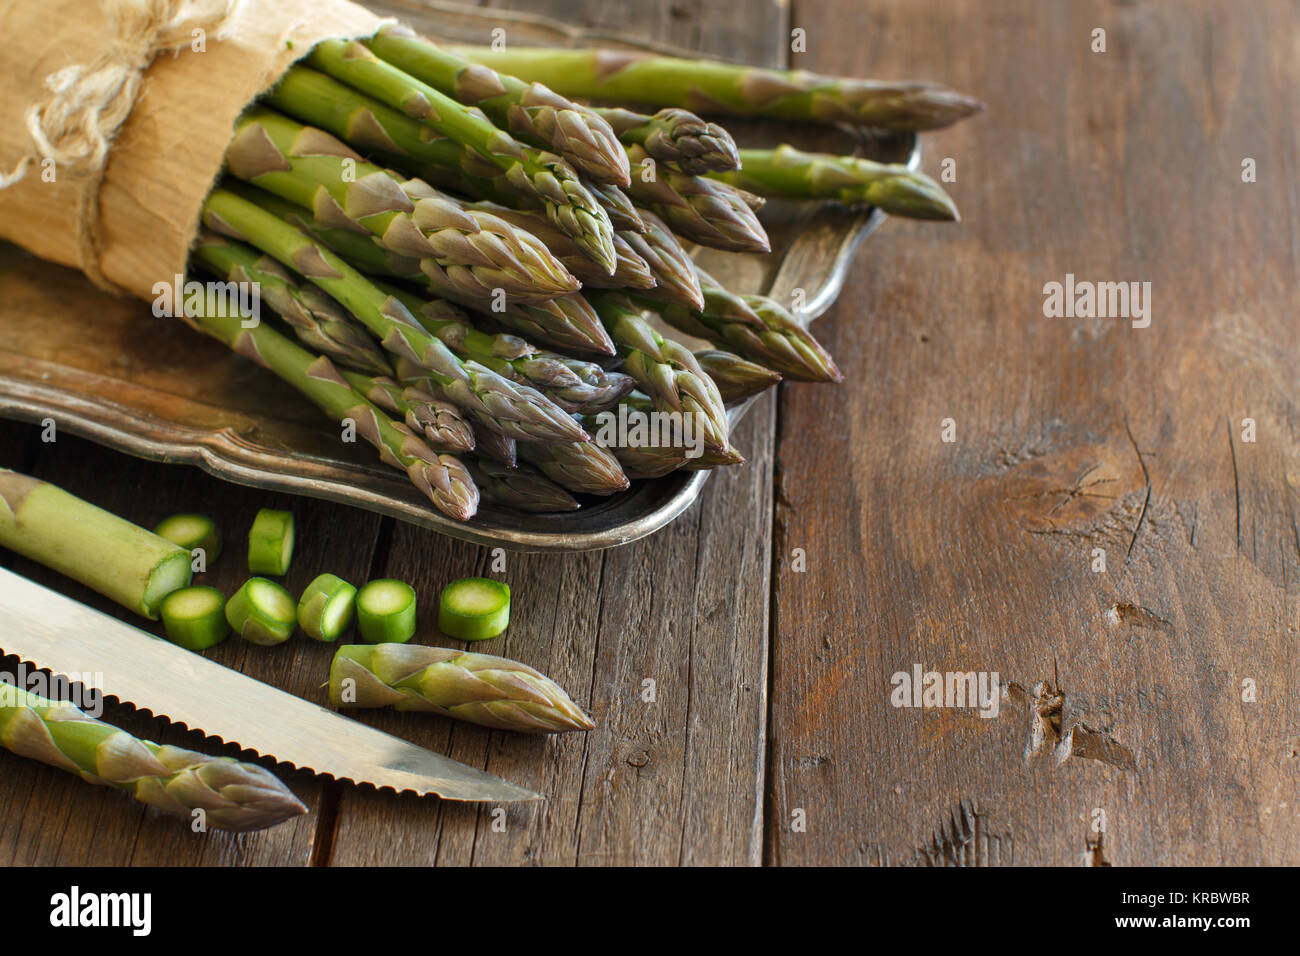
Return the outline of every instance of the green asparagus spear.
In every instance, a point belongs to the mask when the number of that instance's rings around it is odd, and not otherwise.
[[[695,426],[701,429],[705,446],[739,458],[728,442],[728,424],[724,404],[716,387],[686,347],[676,341],[664,338],[642,319],[638,310],[626,297],[616,293],[601,292],[592,294],[591,298],[624,360],[624,368],[651,398],[657,410],[690,416]]]
[[[728,251],[765,253],[771,250],[766,233],[754,212],[756,198],[728,184],[708,177],[692,176],[655,164],[642,146],[635,145],[628,148],[633,174],[628,193],[634,201],[659,215],[680,236],[703,245]]]
[[[0,468],[0,545],[82,583],[135,613],[157,621],[160,603],[168,593],[191,584],[191,553],[163,538],[72,495],[54,485],[8,469]]]
[[[580,283],[531,235],[485,213],[475,212],[417,180],[403,180],[364,160],[332,135],[261,107],[254,107],[241,118],[226,155],[226,166],[232,175],[312,211],[324,223],[363,234],[369,230],[388,251],[415,259],[431,281],[465,296],[489,297],[498,289],[519,301],[532,301],[578,290]]]
[[[266,828],[307,812],[305,806],[271,773],[257,765],[223,757],[213,757],[168,745],[162,746],[90,717],[71,704],[55,702],[8,684],[0,687],[0,745],[15,753],[76,774],[90,783],[114,787],[163,812],[193,821],[200,819],[213,828],[243,832]]]
[[[598,113],[606,120],[625,145],[639,145],[660,164],[687,174],[698,175],[713,171],[724,172],[739,169],[741,162],[736,144],[729,133],[717,124],[706,121],[686,109],[670,107],[661,110],[652,116],[623,109],[597,109]]]
[[[268,193],[246,187],[234,187],[231,191],[278,217],[357,268],[373,275],[391,276],[427,286],[433,295],[455,299],[461,304],[487,314],[497,323],[521,334],[534,342],[566,350],[613,356],[615,350],[596,314],[579,294],[571,294],[536,303],[507,303],[503,312],[495,310],[493,304],[474,297],[457,297],[455,290],[439,289],[421,269],[418,260],[388,252],[365,236],[344,228],[326,226],[307,211]]]
[[[558,156],[523,145],[484,116],[376,57],[374,53],[361,43],[328,39],[317,46],[308,60],[312,66],[402,112],[455,141],[478,152],[486,160],[504,171],[514,189],[529,192],[545,206],[548,215],[559,227],[577,240],[593,259],[609,271],[613,269],[612,229],[607,215],[568,164]]]
[[[204,266],[215,274],[229,282],[258,283],[260,300],[282,317],[302,343],[311,350],[327,355],[341,364],[372,374],[385,374],[389,367],[383,352],[368,333],[354,321],[326,294],[313,286],[301,287],[276,260],[244,244],[232,243],[209,244],[204,247]]]
[[[702,350],[694,353],[701,366],[715,382],[724,401],[728,406],[738,403],[773,386],[781,381],[781,374],[760,364],[746,360],[730,352],[719,350]]]
[[[693,311],[672,303],[657,303],[649,299],[634,300],[655,310],[667,323],[689,334],[704,338],[793,379],[809,381],[838,382],[844,379],[831,357],[804,325],[776,302],[765,296],[738,296],[729,292],[701,270],[697,270],[705,302],[703,310]]]
[[[537,83],[529,84],[465,60],[421,38],[407,28],[395,25],[384,27],[366,44],[382,59],[466,105],[478,107],[500,128],[507,129],[522,141],[547,148],[570,162],[578,171],[596,181],[626,185],[629,177],[627,158],[613,130],[594,110],[575,104]]]
[[[527,665],[498,657],[414,644],[384,644],[376,645],[345,645],[338,648],[330,672],[330,701],[337,707],[393,707],[398,710],[426,711],[499,729],[532,732],[556,732],[591,729],[594,724],[558,685]]]
[[[315,357],[264,323],[245,329],[239,316],[221,316],[211,309],[203,314],[186,317],[199,328],[235,351],[273,371],[337,422],[353,422],[357,434],[379,451],[382,461],[406,471],[413,484],[442,512],[465,521],[477,510],[477,491],[463,465],[452,455],[435,453],[408,428],[389,419],[376,406],[351,387],[326,357]],[[226,242],[222,237],[202,234],[196,251],[201,255],[204,244]]]
[[[522,511],[538,513],[577,511],[580,505],[568,492],[528,465],[512,467],[475,455],[468,458],[466,463],[477,484],[484,499]]]
[[[408,309],[314,239],[231,191],[218,188],[211,193],[204,207],[205,225],[223,235],[252,243],[295,270],[330,294],[376,335],[391,354],[408,359],[422,367],[453,403],[490,429],[535,440],[583,441],[585,434],[568,415],[535,390],[507,380],[485,368],[458,360],[440,340],[425,331]]]
[[[562,487],[572,492],[606,496],[625,490],[630,484],[615,455],[594,442],[578,443],[544,443],[520,442],[518,448],[519,456],[529,462]]]
[[[937,183],[924,174],[898,164],[884,164],[861,158],[802,152],[786,144],[774,150],[742,149],[743,168],[738,171],[708,174],[713,178],[764,197],[810,200],[828,199],[846,203],[866,203],[894,215],[927,220],[958,221],[960,217],[952,200]]]
[[[433,449],[455,453],[472,451],[476,443],[473,427],[452,404],[434,396],[427,380],[421,375],[408,385],[403,386],[390,378],[381,376],[367,376],[344,370],[343,375],[351,386],[384,411],[400,417],[414,433],[423,435]]]
[[[824,76],[797,70],[779,70],[621,50],[526,48],[512,46],[503,50],[475,47],[454,50],[463,57],[524,79],[543,83],[561,95],[655,105],[674,105],[704,113],[717,112],[826,123],[848,123],[895,130],[926,130],[944,127],[983,109],[981,102],[941,86],[917,82],[885,82]]]
[[[641,234],[629,231],[618,233],[648,266],[656,284],[646,295],[654,299],[674,302],[693,309],[703,309],[704,302],[693,262],[677,238],[663,221],[648,210],[639,210],[645,227]]]

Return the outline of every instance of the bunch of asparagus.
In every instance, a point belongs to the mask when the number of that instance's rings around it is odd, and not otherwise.
[[[692,264],[690,244],[737,252],[768,252],[770,243],[755,212],[767,196],[863,202],[902,216],[956,220],[957,210],[936,182],[905,167],[797,151],[739,149],[726,130],[691,109],[904,129],[935,128],[970,114],[979,104],[946,89],[918,84],[890,85],[596,51],[448,50],[399,27],[387,27],[366,42],[324,41],[239,121],[227,154],[226,177],[207,199],[193,264],[223,281],[254,282],[280,322],[253,325],[223,313],[213,299],[187,309],[186,320],[282,377],[338,422],[350,422],[386,463],[401,468],[440,511],[462,521],[474,515],[481,497],[524,511],[576,510],[580,495],[613,495],[635,479],[744,461],[729,439],[726,407],[784,379],[839,382],[836,364],[796,315],[768,297],[733,294]],[[601,422],[659,412],[696,430],[702,447],[638,438],[646,429],[593,441]],[[580,105],[568,95],[654,103],[656,114]],[[698,354],[657,330],[648,315],[717,347]]]

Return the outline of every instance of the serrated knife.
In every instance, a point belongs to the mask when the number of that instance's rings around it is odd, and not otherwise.
[[[539,794],[340,715],[183,649],[0,567],[0,651],[58,675],[102,675],[102,693],[189,728],[296,767],[338,779],[459,801],[508,802],[542,799]]]

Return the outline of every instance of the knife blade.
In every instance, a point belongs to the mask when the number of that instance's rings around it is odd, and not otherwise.
[[[102,675],[101,692],[173,722],[296,767],[338,779],[459,801],[506,802],[541,800],[541,795],[316,705],[163,640],[0,567],[0,651],[58,675]]]

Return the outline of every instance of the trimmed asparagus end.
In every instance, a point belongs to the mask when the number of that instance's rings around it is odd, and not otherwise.
[[[510,589],[508,585],[491,579],[475,577],[454,581],[443,590],[440,599],[438,626],[446,635],[467,641],[480,641],[500,635],[508,626],[510,615]]]

